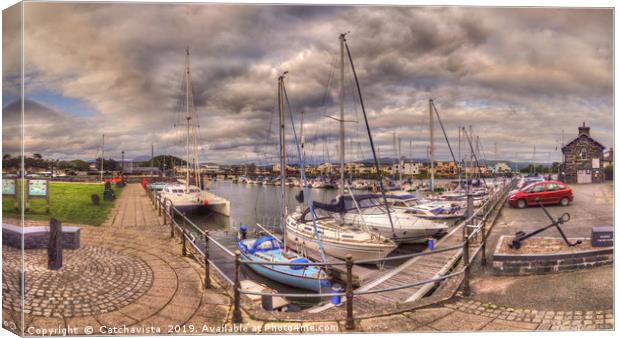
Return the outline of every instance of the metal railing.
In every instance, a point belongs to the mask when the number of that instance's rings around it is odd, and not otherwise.
[[[239,250],[232,252],[216,240],[210,237],[207,230],[202,230],[177,209],[166,199],[162,200],[155,191],[151,193],[151,198],[155,207],[164,218],[164,224],[170,223],[172,238],[176,229],[182,231],[182,254],[187,255],[186,247],[188,239],[191,244],[204,258],[206,278],[205,283],[205,288],[211,287],[209,280],[210,266],[218,272],[228,284],[233,286],[233,323],[242,323],[240,300],[242,294],[248,295],[308,298],[340,296],[346,298],[346,314],[345,325],[348,330],[354,329],[353,302],[356,296],[390,292],[443,281],[463,274],[463,294],[467,297],[470,293],[470,269],[477,256],[482,253],[481,265],[486,265],[486,243],[487,239],[486,226],[487,221],[500,202],[504,201],[509,191],[514,187],[516,180],[512,180],[507,184],[503,181],[503,187],[494,192],[488,200],[477,209],[473,210],[473,196],[468,194],[468,208],[466,218],[457,225],[455,231],[462,227],[462,243],[443,248],[377,259],[358,260],[354,262],[351,255],[347,253],[345,261],[327,262],[294,263],[286,262],[260,262],[241,259],[241,254]],[[278,293],[250,291],[241,289],[240,270],[243,265],[296,266],[316,266],[320,267],[335,266],[346,266],[345,292],[318,293]],[[353,291],[353,264],[375,264],[387,261],[407,259],[461,250],[463,265],[461,269],[444,275],[406,284],[379,289],[359,290]],[[209,243],[213,243],[224,251],[229,257],[234,257],[235,267],[234,279],[232,280],[217,267],[209,258]],[[204,252],[199,249],[194,239],[189,237],[185,229],[189,225],[205,238]],[[472,243],[479,236],[480,245],[471,255],[470,251]],[[174,215],[181,215],[182,225],[178,225]]]
[[[174,238],[176,233],[181,234],[181,254],[185,257],[188,253],[188,242],[190,248],[193,248],[197,255],[202,257],[205,268],[205,277],[204,288],[211,288],[211,277],[210,273],[212,268],[229,286],[235,285],[233,280],[222,271],[210,258],[210,244],[214,245],[224,252],[228,257],[234,258],[235,254],[211,236],[208,230],[203,230],[188,218],[185,213],[178,210],[169,199],[163,197],[156,191],[152,189],[148,194],[159,216],[163,216],[163,225],[170,225],[170,237]],[[188,232],[188,228],[192,229],[202,237],[204,241],[204,245],[202,249],[198,246],[197,239],[191,232]],[[177,218],[180,217],[180,225]]]

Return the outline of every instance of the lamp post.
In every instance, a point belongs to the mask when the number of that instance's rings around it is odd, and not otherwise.
[[[121,176],[125,175],[124,174],[124,152],[125,154],[124,150],[120,153],[122,153],[121,168]]]

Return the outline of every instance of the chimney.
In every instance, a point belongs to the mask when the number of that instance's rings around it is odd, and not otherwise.
[[[584,134],[588,136],[590,136],[590,127],[587,127],[585,123],[584,121],[582,125],[578,128],[579,132],[579,135]]]

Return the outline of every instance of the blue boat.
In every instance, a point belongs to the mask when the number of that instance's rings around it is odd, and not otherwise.
[[[299,288],[321,292],[320,291],[331,287],[330,276],[321,268],[316,266],[292,265],[270,265],[248,264],[246,265],[260,275],[283,284]],[[264,236],[254,239],[244,239],[244,228],[241,232],[241,237],[237,242],[238,247],[244,260],[259,262],[303,263],[311,263],[308,259],[290,251],[284,251],[282,242],[271,236]]]

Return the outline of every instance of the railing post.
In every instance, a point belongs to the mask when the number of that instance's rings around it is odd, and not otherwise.
[[[345,326],[347,330],[354,330],[355,326],[353,315],[353,289],[352,280],[353,278],[352,273],[353,263],[351,254],[347,254],[346,257],[347,281],[346,282],[346,298],[347,302],[346,307],[346,322]]]
[[[170,234],[171,238],[174,238],[174,229],[175,223],[174,219],[175,209],[171,203],[171,209],[170,207],[171,212],[170,217],[170,226],[171,232]]]
[[[209,235],[208,230],[205,230],[204,237],[205,242],[204,253],[205,275],[205,282],[204,287],[207,288],[211,288],[210,274],[209,253]]]
[[[242,319],[240,307],[240,273],[241,265],[240,252],[238,249],[235,253],[235,275],[233,295],[234,297],[233,320],[233,323],[241,323]]]
[[[162,203],[160,199],[158,198],[157,198],[158,214],[158,216],[162,216]]]
[[[186,256],[187,255],[186,242],[186,223],[185,214],[183,214],[183,223],[181,237],[182,235],[182,256]]]
[[[487,262],[486,261],[486,242],[487,238],[486,233],[486,222],[482,220],[481,231],[481,265],[485,266]]]
[[[167,225],[168,210],[166,210],[167,200],[164,198],[162,202],[163,216],[163,225]]]
[[[465,296],[469,296],[470,294],[470,287],[469,283],[470,275],[469,249],[469,238],[466,234],[464,241],[463,248],[463,252],[464,272],[463,285],[464,283],[463,291],[463,295]]]

